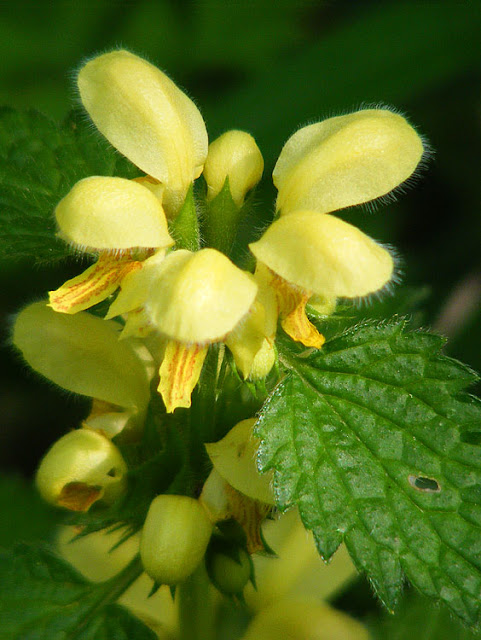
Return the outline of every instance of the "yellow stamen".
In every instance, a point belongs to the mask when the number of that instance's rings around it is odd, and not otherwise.
[[[325,341],[325,338],[308,319],[305,309],[310,293],[301,289],[292,286],[286,281],[278,276],[275,276],[272,281],[272,285],[275,289],[277,296],[280,312],[281,320],[281,324],[285,332],[294,340],[302,343],[307,347],[321,348]]]
[[[129,273],[140,268],[142,263],[131,260],[130,255],[119,257],[105,254],[100,256],[98,261],[78,276],[65,282],[59,289],[49,292],[50,307],[61,313],[73,314],[86,309],[104,300],[118,288],[122,279]]]
[[[160,379],[158,390],[163,399],[167,412],[172,412],[178,407],[187,408],[191,406],[191,394],[198,381],[207,352],[208,346],[188,345],[170,340],[167,344],[163,361],[159,371]]]

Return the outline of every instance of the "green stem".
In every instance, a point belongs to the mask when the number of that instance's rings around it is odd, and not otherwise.
[[[215,627],[214,620],[214,607],[212,591],[203,562],[193,574],[177,587],[177,593],[179,612],[179,640],[213,640]]]

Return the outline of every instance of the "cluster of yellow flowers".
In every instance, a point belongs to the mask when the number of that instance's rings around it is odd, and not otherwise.
[[[57,312],[73,314],[93,306],[121,288],[106,317],[124,316],[126,322],[121,337],[158,333],[164,340],[159,387],[167,412],[190,405],[191,393],[198,380],[209,344],[226,343],[244,377],[265,377],[275,361],[274,341],[278,315],[283,328],[293,339],[313,348],[322,346],[324,338],[308,320],[304,307],[311,298],[325,309],[333,309],[337,298],[358,298],[380,290],[393,276],[393,261],[389,252],[351,225],[327,213],[369,201],[389,193],[412,174],[423,154],[422,140],[404,118],[386,109],[369,109],[319,122],[298,130],[285,144],[272,175],[278,190],[277,207],[278,218],[250,248],[258,263],[253,275],[238,268],[222,253],[208,246],[195,251],[176,249],[168,228],[179,213],[193,181],[203,173],[207,186],[207,199],[215,198],[228,179],[233,202],[240,208],[248,191],[262,178],[263,158],[252,136],[240,131],[229,131],[209,145],[204,121],[194,103],[157,68],[127,51],[114,51],[88,61],[78,74],[79,95],[94,123],[109,141],[147,175],[134,180],[96,176],[80,180],[55,208],[60,236],[80,250],[98,255],[97,263],[50,294],[50,306]]]
[[[135,438],[144,423],[153,379],[168,413],[191,406],[191,394],[198,381],[209,346],[215,343],[226,345],[244,379],[266,378],[276,360],[275,340],[278,323],[292,339],[308,347],[321,348],[325,339],[305,313],[307,303],[325,315],[332,313],[339,298],[357,299],[381,290],[393,277],[394,261],[388,250],[331,212],[372,201],[391,192],[410,177],[423,156],[423,141],[402,116],[384,108],[366,109],[306,126],[293,134],[282,149],[272,176],[278,191],[275,220],[249,248],[256,260],[255,273],[244,271],[204,238],[187,250],[176,234],[176,221],[183,216],[195,180],[204,175],[207,206],[201,215],[209,216],[209,204],[228,188],[232,203],[224,221],[218,211],[214,226],[233,224],[232,211],[240,212],[249,191],[260,181],[265,163],[253,137],[243,131],[228,131],[209,144],[203,117],[195,105],[168,77],[149,62],[121,49],[93,58],[81,68],[77,78],[80,97],[94,124],[113,146],[147,175],[132,180],[94,175],[79,181],[55,208],[60,237],[80,251],[97,256],[95,264],[51,293],[49,301],[32,304],[18,314],[13,341],[33,368],[66,389],[94,398],[93,408],[82,429],[71,432],[54,445],[40,466],[36,482],[47,501],[75,510],[87,510],[95,501],[113,502],[125,489],[126,464],[111,439],[120,434]],[[186,496],[158,496],[151,504],[139,548],[147,572],[159,581],[173,585],[190,574],[203,556],[212,532],[212,524],[231,516],[253,531],[247,540],[255,550],[258,523],[273,502],[270,478],[256,475],[254,459],[257,443],[250,441],[254,419],[239,423],[221,442],[206,446],[214,468],[198,501]],[[105,320],[84,311],[108,298],[110,305]],[[253,500],[254,507],[236,504],[235,492]],[[179,534],[186,544],[177,544]]]

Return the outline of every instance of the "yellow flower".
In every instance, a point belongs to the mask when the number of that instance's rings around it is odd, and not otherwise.
[[[273,177],[278,193],[276,208],[283,215],[299,209],[309,209],[324,213],[368,202],[386,195],[409,178],[421,160],[424,152],[422,139],[403,117],[386,109],[367,109],[350,114],[332,118],[302,128],[292,135],[283,148],[273,172]]]
[[[142,428],[150,396],[150,382],[153,375],[153,361],[146,348],[131,340],[118,341],[121,325],[115,322],[104,320],[84,312],[73,316],[56,313],[43,302],[30,304],[18,314],[14,325],[13,342],[33,369],[64,389],[94,399],[94,409],[84,424],[111,437],[123,431],[125,436],[137,433]]]
[[[195,104],[163,73],[145,60],[126,51],[120,50],[99,56],[89,61],[79,70],[78,83],[81,100],[97,127],[116,148],[148,175],[135,180],[96,176],[79,181],[58,205],[55,212],[61,237],[81,250],[100,254],[98,261],[81,275],[70,280],[57,290],[50,292],[50,304],[54,310],[65,313],[75,313],[97,304],[115,292],[126,275],[141,268],[143,260],[155,250],[160,255],[174,243],[168,232],[166,216],[175,217],[183,203],[189,187],[201,173],[207,155],[208,141],[204,122]]]
[[[311,295],[321,296],[327,302],[339,297],[358,298],[376,292],[388,283],[392,277],[394,265],[392,257],[389,252],[353,226],[333,216],[312,211],[297,211],[276,220],[258,241],[248,246],[259,262],[258,267],[262,272],[267,267],[271,273],[271,286],[276,290],[283,328],[291,337],[307,346],[321,347],[325,339],[309,321],[305,312],[305,306]]]
[[[144,287],[148,294],[144,302],[145,315],[154,329],[167,339],[164,357],[160,369],[159,389],[168,412],[172,412],[176,407],[189,407],[191,403],[191,393],[198,380],[209,344],[226,341],[229,336],[248,316],[257,294],[257,286],[251,276],[238,268],[224,255],[213,249],[204,249],[194,253],[184,250],[173,252],[153,270],[149,288]],[[118,311],[132,292],[126,287],[116,302]],[[134,302],[132,297],[130,304],[121,309],[128,311]],[[138,290],[134,284],[133,291]]]

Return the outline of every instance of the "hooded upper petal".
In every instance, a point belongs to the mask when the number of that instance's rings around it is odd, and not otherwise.
[[[403,117],[386,109],[366,109],[352,114],[331,118],[302,128],[292,135],[283,148],[273,171],[273,180],[278,190],[277,209],[283,214],[299,209],[311,209],[324,213],[368,202],[387,194],[410,177],[422,158],[424,151],[422,139]]]
[[[145,60],[124,50],[118,50],[92,58],[81,68],[77,78],[81,100],[98,129],[117,149],[143,171],[166,185],[168,198],[175,200],[178,209],[181,205],[185,194],[192,181],[200,175],[207,154],[208,140],[205,125],[201,115],[194,103],[161,71]]]
[[[121,178],[95,176],[83,179],[76,183],[69,193],[60,201],[55,210],[56,219],[62,236],[70,242],[79,246],[96,250],[115,250],[141,247],[148,248],[170,247],[175,241],[169,235],[166,217],[160,201],[149,189],[137,182]]]

